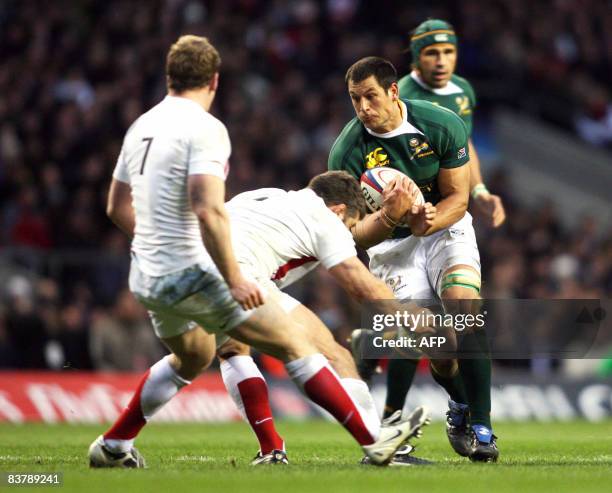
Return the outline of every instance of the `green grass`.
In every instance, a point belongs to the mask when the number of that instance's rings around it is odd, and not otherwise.
[[[90,470],[87,466],[86,453],[88,445],[105,428],[100,426],[64,425],[0,425],[0,471],[64,472],[63,491],[96,492],[115,492],[160,491],[174,493],[194,491],[263,491],[267,493],[328,492],[439,492],[475,491],[524,493],[530,491],[576,492],[609,491],[612,484],[612,421],[595,424],[583,422],[557,423],[497,424],[496,430],[502,455],[499,464],[474,464],[454,454],[447,443],[442,424],[438,423],[426,428],[417,455],[437,461],[436,466],[404,468],[380,468],[359,466],[360,451],[344,430],[332,423],[320,421],[282,422],[277,427],[287,442],[291,465],[287,467],[250,467],[249,462],[258,447],[246,425],[239,423],[216,425],[149,425],[142,434],[137,445],[148,461],[148,470]],[[26,491],[34,488],[18,488]]]

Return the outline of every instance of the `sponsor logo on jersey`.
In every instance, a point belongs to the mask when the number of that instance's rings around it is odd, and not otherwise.
[[[367,169],[371,169],[376,167],[380,167],[388,165],[390,161],[387,154],[384,153],[384,149],[382,147],[378,147],[373,151],[369,153],[365,156],[366,161],[365,165]]]
[[[409,142],[409,144],[411,147],[415,147],[418,146],[419,142],[420,141],[416,138],[411,138]]]
[[[463,147],[459,149],[457,154],[457,158],[460,159],[466,156],[467,152],[465,147]]]
[[[419,154],[414,157],[419,158],[423,158],[434,154],[434,152],[432,151],[428,151]]]

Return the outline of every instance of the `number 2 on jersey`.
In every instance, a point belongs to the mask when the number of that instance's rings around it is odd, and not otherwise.
[[[145,150],[141,166],[140,174],[141,176],[144,172],[145,163],[150,149],[153,138],[154,137],[147,137],[142,139],[143,142],[147,142],[147,146]]]

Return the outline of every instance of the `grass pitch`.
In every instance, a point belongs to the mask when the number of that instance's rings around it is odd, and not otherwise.
[[[435,466],[400,468],[380,468],[359,466],[360,451],[345,431],[335,424],[322,421],[280,422],[277,427],[287,442],[291,465],[287,467],[252,467],[248,465],[258,446],[245,423],[214,425],[149,425],[139,437],[138,446],[150,467],[145,470],[89,470],[86,455],[89,444],[106,427],[75,425],[0,425],[0,471],[64,472],[63,491],[94,492],[142,492],[239,491],[275,493],[320,492],[441,492],[476,491],[521,493],[530,492],[590,492],[609,491],[612,484],[612,420],[596,424],[579,421],[564,423],[497,424],[495,431],[500,437],[501,460],[496,464],[474,464],[454,454],[446,440],[443,424],[437,423],[426,428],[424,436],[419,442],[418,456],[437,461]],[[40,490],[41,486],[34,488],[18,487],[19,491]],[[16,487],[0,486],[1,490],[8,491]]]

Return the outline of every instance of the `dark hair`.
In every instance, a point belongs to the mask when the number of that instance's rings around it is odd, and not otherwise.
[[[355,178],[345,171],[328,171],[314,177],[307,186],[314,191],[318,196],[322,198],[327,206],[345,204],[347,208],[347,213],[350,217],[357,215],[360,220],[366,215],[366,203],[361,190],[360,184]]]
[[[183,35],[170,48],[167,56],[166,65],[167,87],[179,93],[191,89],[197,89],[208,85],[214,76],[219,70],[221,60],[218,52],[207,38],[193,35]]]
[[[397,71],[391,62],[380,57],[370,56],[359,60],[352,65],[347,71],[345,77],[346,85],[351,81],[354,83],[359,83],[373,75],[378,83],[386,92],[398,78]]]

